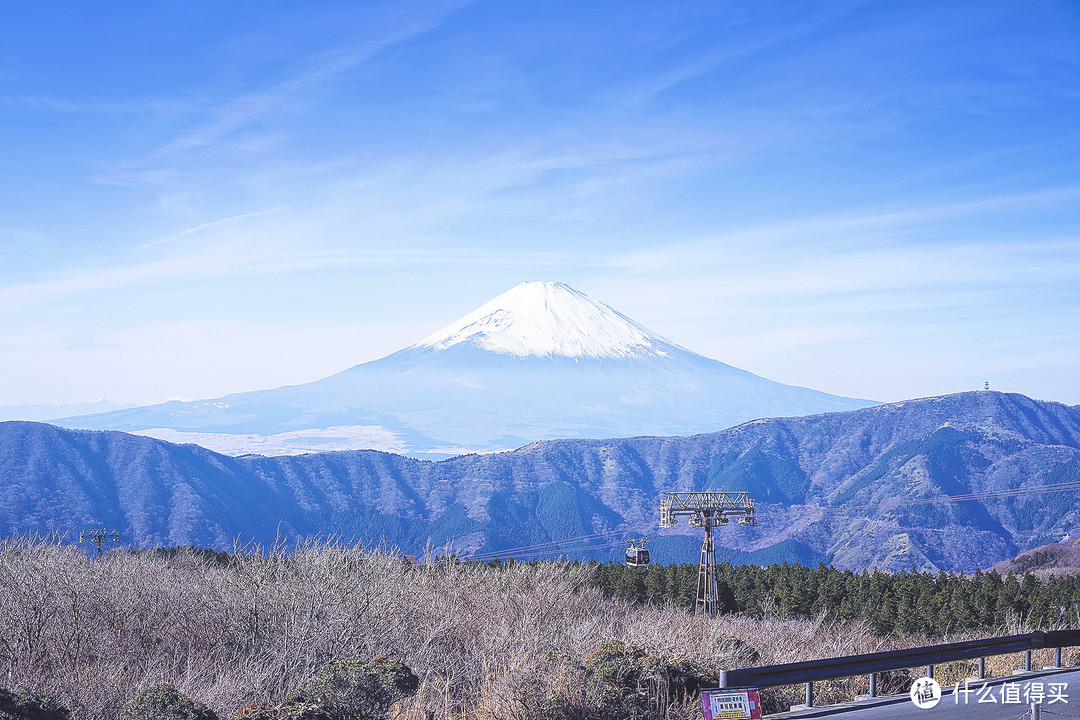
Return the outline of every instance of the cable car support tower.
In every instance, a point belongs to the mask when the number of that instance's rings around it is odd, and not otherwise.
[[[79,543],[88,542],[96,543],[96,557],[100,557],[102,553],[102,548],[103,544],[110,541],[119,542],[119,535],[118,531],[105,528],[82,530],[79,536]]]
[[[661,499],[660,528],[667,528],[676,525],[679,517],[686,517],[689,527],[700,527],[705,529],[705,538],[701,549],[695,613],[714,618],[720,610],[716,574],[715,548],[712,533],[714,527],[727,525],[733,518],[737,518],[738,524],[744,526],[756,526],[755,501],[745,492],[669,492],[666,498]]]

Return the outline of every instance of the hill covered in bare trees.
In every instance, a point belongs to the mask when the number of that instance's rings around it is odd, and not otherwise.
[[[287,718],[277,710],[335,666],[388,667],[411,678],[388,715],[405,720],[504,720],[508,718],[700,719],[697,690],[714,683],[719,669],[778,663],[927,644],[930,639],[920,633],[877,636],[866,622],[837,621],[824,615],[808,619],[789,619],[768,603],[747,614],[695,619],[685,607],[631,603],[609,597],[593,585],[595,567],[563,563],[446,563],[412,566],[396,555],[355,546],[310,543],[300,548],[251,548],[227,555],[192,551],[109,551],[95,561],[72,545],[18,540],[0,543],[0,687],[35,698],[45,695],[70,710],[73,720],[116,720],[130,699],[145,703],[166,686],[187,698],[204,718]],[[820,702],[837,702],[865,691],[865,677],[819,684]],[[778,688],[764,694],[767,707],[777,710],[798,700],[801,688]],[[990,669],[1006,675],[1014,665]],[[972,668],[940,669],[961,674]]]

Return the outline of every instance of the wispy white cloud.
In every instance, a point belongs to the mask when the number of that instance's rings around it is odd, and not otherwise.
[[[451,0],[444,2],[432,3],[423,8],[401,13],[397,24],[380,37],[364,41],[355,47],[341,47],[326,51],[312,60],[308,69],[297,73],[275,84],[242,94],[218,106],[212,113],[214,117],[211,121],[191,127],[161,147],[147,160],[136,165],[153,165],[155,161],[216,143],[232,133],[251,124],[298,94],[342,73],[360,66],[382,52],[436,29],[456,12],[476,1],[474,0]]]
[[[234,224],[238,222],[279,212],[293,206],[289,205],[284,205],[273,208],[241,214],[219,219],[201,224],[145,244],[135,248],[136,252],[141,251],[164,244],[214,228],[220,228],[221,226]]]
[[[249,90],[199,111],[203,121],[188,125],[159,146],[125,160],[110,161],[88,179],[102,185],[151,188],[157,193],[157,213],[162,216],[173,215],[188,223],[208,215],[220,215],[226,225],[233,221],[225,219],[248,215],[236,210],[252,204],[287,206],[318,190],[314,184],[286,175],[293,155],[287,150],[292,134],[279,121],[293,102],[303,102],[304,94],[366,63],[386,51],[432,32],[475,0],[436,0],[394,8],[378,23],[372,23],[363,29],[374,36],[325,51],[296,64],[303,67],[278,81]],[[147,249],[177,238],[169,237],[143,244],[137,249]],[[193,229],[192,234],[200,234],[215,227]],[[315,164],[327,165],[327,161],[314,159]],[[324,181],[329,169],[316,181]],[[189,110],[183,117],[190,118],[193,113]]]
[[[148,113],[159,113],[170,114],[191,108],[190,104],[178,100],[151,97],[124,99],[83,98],[79,99],[38,94],[30,95],[12,95],[0,96],[0,109],[23,114],[67,115],[78,116],[95,116],[99,117],[141,115]]]
[[[12,285],[0,289],[0,312],[14,312],[31,305],[53,302],[76,296],[176,283],[192,286],[211,280],[299,275],[320,271],[334,271],[382,268],[402,272],[419,267],[462,267],[475,268],[487,266],[540,268],[545,266],[562,267],[603,267],[602,260],[585,255],[577,256],[542,251],[518,252],[511,250],[499,252],[483,248],[387,248],[375,250],[343,248],[265,249],[241,246],[219,247],[157,260],[102,268],[80,268],[37,281]]]
[[[902,246],[891,251],[914,257],[930,257],[935,253],[965,252],[965,245],[975,252],[985,252],[987,245],[1016,243],[1020,247],[1031,247],[1029,240],[1017,241],[989,233],[983,242],[953,241],[947,237],[936,237],[937,244],[920,243],[922,232],[919,227],[952,219],[1001,213],[1047,206],[1080,198],[1080,186],[1068,186],[1025,193],[999,196],[957,203],[895,209],[873,209],[816,215],[750,226],[700,239],[665,244],[623,254],[613,258],[612,265],[621,269],[651,271],[714,266],[738,266],[748,264],[781,268],[785,257],[794,247],[809,258],[852,250],[866,252],[876,247]],[[939,235],[948,232],[934,226],[928,229]]]
[[[366,4],[367,24],[329,23],[313,9],[310,32],[294,32],[291,13],[268,7],[257,28],[205,22],[198,46],[237,63],[216,62],[205,79],[177,70],[209,56],[182,57],[121,78],[98,72],[77,85],[50,81],[45,70],[16,97],[0,98],[0,115],[32,120],[50,115],[68,138],[81,126],[101,142],[57,143],[49,125],[26,146],[28,177],[57,192],[54,199],[21,203],[5,226],[39,233],[0,231],[0,314],[25,379],[35,367],[33,348],[69,353],[66,376],[74,378],[105,330],[159,322],[163,332],[142,334],[96,357],[100,377],[147,349],[157,352],[150,365],[201,337],[171,324],[179,318],[226,317],[240,329],[260,321],[319,317],[346,329],[351,319],[395,312],[394,322],[451,319],[522,279],[568,280],[683,344],[775,377],[844,393],[881,397],[885,394],[845,384],[847,357],[919,369],[964,342],[985,349],[978,336],[994,321],[1016,336],[1073,348],[1078,336],[1050,333],[1051,324],[1074,326],[1079,252],[1075,228],[1078,187],[1031,191],[1074,176],[1077,133],[1066,125],[1076,102],[1061,100],[1075,60],[1075,43],[1048,9],[896,8],[842,1],[804,10],[778,4],[663,9],[630,2],[609,26],[572,3],[557,17],[534,6],[488,4],[454,15],[464,2]],[[198,379],[227,391],[247,364],[276,364],[272,348],[254,362],[244,349],[256,328],[237,343],[213,338],[235,356],[231,379]],[[968,354],[1017,367],[1028,350],[1021,338],[1010,348]],[[201,371],[193,350],[167,369],[178,376]],[[55,338],[16,335],[19,328],[57,328]],[[97,168],[100,182],[137,187],[78,187]],[[145,50],[126,48],[107,57],[114,66]],[[284,328],[274,336],[283,345],[302,345]],[[195,381],[166,393],[203,394]],[[219,90],[256,75],[262,79],[239,90]],[[77,88],[64,100],[45,94]]]
[[[762,24],[763,18],[776,10],[767,6],[750,6],[741,13],[730,10],[725,13],[728,19],[723,30],[713,30],[718,34],[722,33],[726,41],[710,47],[708,51],[695,58],[646,77],[637,79],[625,97],[631,104],[642,104],[671,89],[710,74],[724,67],[790,43],[813,32],[858,8],[863,2],[838,3],[831,7],[817,10],[806,17],[784,26],[775,26],[771,32],[751,31],[749,27]]]

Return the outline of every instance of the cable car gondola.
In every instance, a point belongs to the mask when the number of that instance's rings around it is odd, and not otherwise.
[[[642,567],[650,565],[650,557],[649,552],[644,546],[648,539],[642,538],[636,541],[631,539],[626,541],[629,546],[625,552],[625,565],[632,567]]]

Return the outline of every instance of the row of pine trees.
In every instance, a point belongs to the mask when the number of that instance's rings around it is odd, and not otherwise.
[[[719,597],[723,612],[812,619],[822,613],[831,619],[867,621],[877,633],[925,633],[933,636],[961,630],[995,631],[1024,624],[1029,628],[1051,629],[1080,626],[1080,576],[1051,577],[1043,581],[1028,573],[1021,578],[978,571],[971,575],[906,572],[896,573],[843,571],[823,564],[814,569],[800,565],[784,563],[764,567],[724,563],[717,566]],[[607,595],[632,602],[694,607],[698,580],[698,565],[688,563],[637,567],[593,563],[592,583]]]

